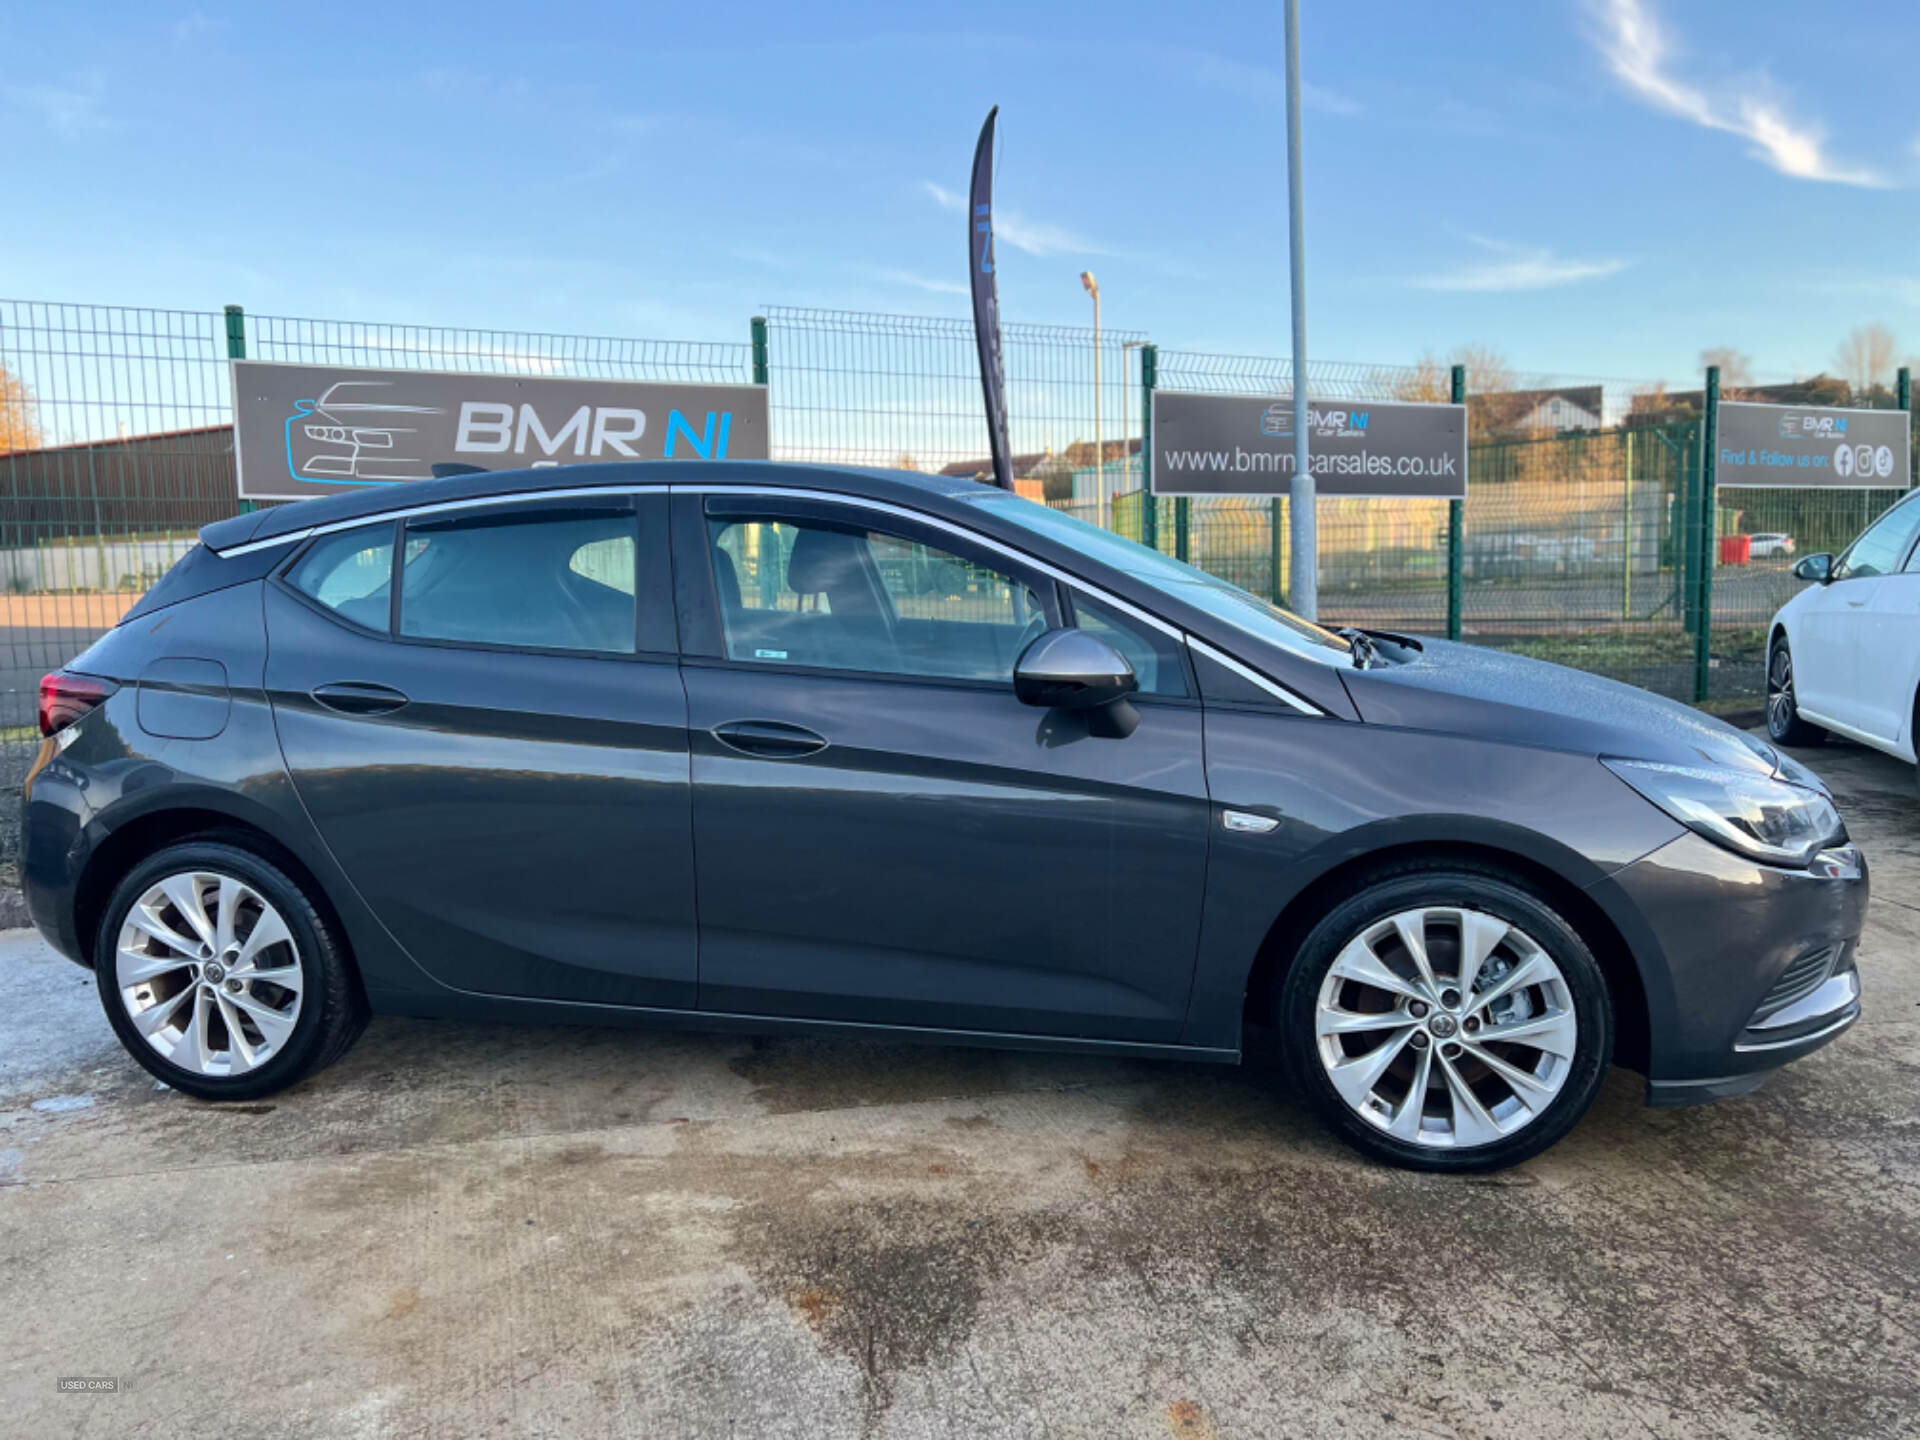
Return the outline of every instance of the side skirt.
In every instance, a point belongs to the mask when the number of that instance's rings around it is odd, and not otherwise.
[[[480,995],[448,988],[432,994],[369,989],[368,998],[374,1014],[495,1022],[599,1026],[740,1034],[836,1036],[952,1046],[1236,1064],[1243,1058],[1239,1049],[1004,1032],[992,1032],[615,1005]]]
[[[1870,734],[1847,724],[1826,718],[1805,709],[1797,709],[1800,718],[1863,746],[1889,755],[1897,759],[1912,762],[1914,757],[1904,752],[1898,740]]]

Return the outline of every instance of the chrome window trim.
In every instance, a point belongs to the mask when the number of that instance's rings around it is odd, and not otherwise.
[[[917,522],[956,536],[1043,574],[1135,618],[1233,671],[1261,690],[1304,714],[1323,715],[1327,712],[1269,678],[1167,622],[1081,578],[993,538],[947,520],[888,502],[824,491],[782,487],[714,486],[675,484],[669,487],[672,493],[752,495],[811,500],[826,499]]]
[[[888,502],[834,492],[781,487],[726,485],[718,486],[675,484],[669,488],[674,493],[770,496],[785,499],[826,500],[863,508],[926,525],[986,549],[1071,586],[1156,629],[1176,641],[1184,640],[1181,629],[1071,574],[993,538],[947,520]]]
[[[390,523],[422,515],[533,501],[624,496],[664,491],[669,487],[663,483],[635,485],[578,487],[566,489],[516,492],[500,495],[439,502],[381,512],[377,514],[305,528],[285,534],[213,551],[224,559],[373,524]]]
[[[1321,716],[1324,711],[1263,674],[1230,657],[1174,625],[1092,583],[980,532],[905,506],[831,490],[776,486],[678,484],[663,483],[581,487],[513,493],[424,504],[316,526],[215,551],[225,558],[298,543],[317,536],[425,515],[531,501],[626,496],[664,491],[670,494],[718,494],[836,502],[921,524],[952,535],[1043,574],[1125,614],[1204,655],[1295,710]]]
[[[1197,653],[1224,667],[1268,694],[1303,713],[1324,716],[1324,710],[1297,696],[1273,680],[1189,634],[1186,638],[1189,646]]]

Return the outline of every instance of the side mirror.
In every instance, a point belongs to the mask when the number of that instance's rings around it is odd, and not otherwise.
[[[1124,699],[1138,689],[1138,681],[1130,661],[1109,643],[1084,630],[1063,628],[1047,631],[1029,644],[1017,659],[1014,670],[1015,695],[1022,703],[1043,708],[1085,711],[1098,709]]]
[[[1833,562],[1833,555],[1825,553],[1820,553],[1807,556],[1798,561],[1793,567],[1792,574],[1802,580],[1818,582],[1824,584],[1830,582]]]

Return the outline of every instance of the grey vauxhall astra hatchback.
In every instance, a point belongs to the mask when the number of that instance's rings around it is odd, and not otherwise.
[[[174,1088],[216,1102],[279,1091],[341,1055],[373,1014],[843,1033],[1231,1063],[1258,1026],[1330,1127],[1372,1157],[1429,1170],[1491,1169],[1537,1154],[1577,1123],[1615,1061],[1641,1072],[1655,1106],[1736,1096],[1853,1023],[1867,871],[1821,781],[1766,745],[1674,703],[1563,668],[1435,640],[1319,628],[1202,571],[972,480],[759,462],[657,462],[465,475],[303,502],[221,521],[110,633],[42,685],[43,746],[26,789],[25,890],[35,923],[59,950],[93,970],[108,1019],[135,1060]]]

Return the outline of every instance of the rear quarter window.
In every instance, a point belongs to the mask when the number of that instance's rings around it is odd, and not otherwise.
[[[288,585],[362,627],[383,631],[389,629],[393,530],[391,521],[359,527],[321,538],[305,551],[285,576]]]

